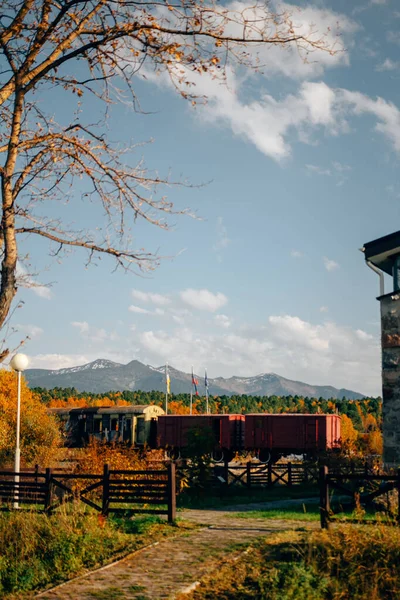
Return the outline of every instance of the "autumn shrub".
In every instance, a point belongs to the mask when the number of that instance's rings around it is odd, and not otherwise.
[[[6,598],[10,593],[27,591],[54,585],[75,575],[85,569],[100,565],[120,553],[125,553],[149,542],[152,535],[156,535],[156,531],[168,529],[168,525],[161,522],[156,516],[129,520],[129,526],[122,527],[116,519],[99,519],[97,514],[83,511],[74,506],[64,507],[52,516],[30,512],[13,512],[0,514],[0,598]]]
[[[44,466],[51,466],[57,461],[61,442],[61,433],[55,417],[48,415],[45,405],[41,403],[40,398],[29,389],[23,376],[21,382],[21,421],[20,436],[21,462],[22,466],[31,466],[37,464]],[[0,466],[9,466],[13,464],[16,441],[17,393],[17,378],[15,373],[0,369]]]
[[[95,474],[103,472],[103,468],[106,463],[114,470],[139,470],[165,468],[163,451],[159,450],[135,449],[128,445],[116,444],[107,444],[100,442],[93,438],[86,447],[74,451],[74,458],[77,466],[76,470],[80,472],[91,473]]]

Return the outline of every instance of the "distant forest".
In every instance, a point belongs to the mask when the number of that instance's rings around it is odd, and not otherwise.
[[[337,413],[349,417],[357,431],[364,433],[370,429],[380,428],[382,420],[382,398],[367,398],[359,400],[313,398],[296,396],[283,396],[223,395],[209,397],[209,407],[212,414],[225,413],[255,413],[259,412],[282,413],[292,412],[297,413]],[[79,392],[74,388],[54,388],[50,390],[36,387],[31,390],[40,396],[42,402],[51,407],[72,407],[153,404],[165,407],[165,393],[158,391],[145,392],[139,391],[110,392],[99,394]],[[167,399],[170,414],[184,414],[189,412],[190,394],[170,394]],[[193,413],[205,413],[206,405],[205,397],[193,396]]]

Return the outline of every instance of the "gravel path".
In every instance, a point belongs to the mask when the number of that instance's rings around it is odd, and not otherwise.
[[[192,587],[205,575],[215,569],[220,561],[244,550],[245,546],[257,539],[275,531],[302,528],[316,529],[320,525],[316,522],[296,522],[251,518],[247,519],[235,519],[231,512],[260,509],[282,507],[282,502],[235,506],[225,510],[186,510],[178,514],[180,518],[200,524],[200,528],[172,539],[168,539],[136,552],[113,564],[66,583],[34,597],[43,600],[125,600],[129,599],[144,600],[172,599],[184,590]],[[288,501],[290,505],[303,501]]]

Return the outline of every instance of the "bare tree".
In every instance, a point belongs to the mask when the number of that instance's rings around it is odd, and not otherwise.
[[[40,236],[50,241],[56,254],[67,247],[87,249],[90,261],[94,255],[109,254],[124,268],[153,269],[159,257],[143,250],[132,250],[130,242],[131,227],[139,218],[162,228],[168,228],[168,215],[174,212],[173,204],[164,197],[157,196],[157,188],[170,182],[147,171],[142,162],[133,166],[124,162],[128,149],[111,142],[106,135],[106,119],[112,107],[123,99],[137,109],[138,103],[134,86],[136,74],[150,70],[167,73],[184,97],[195,101],[195,94],[190,84],[190,74],[209,72],[223,81],[227,65],[232,61],[251,68],[260,68],[254,48],[267,45],[297,45],[300,51],[329,50],[325,38],[316,39],[315,32],[304,35],[297,32],[288,13],[274,14],[264,2],[251,7],[230,9],[216,0],[139,1],[125,0],[3,0],[0,12],[0,154],[1,200],[2,204],[1,239],[0,327],[5,323],[17,290],[18,235]],[[107,220],[104,225],[91,231],[75,230],[60,217],[49,217],[66,197],[76,203],[76,183],[79,179],[80,200],[99,203]],[[58,92],[71,95],[71,112],[67,124],[51,103],[51,97]],[[104,106],[104,117],[92,125],[84,116],[83,104],[94,100]]]

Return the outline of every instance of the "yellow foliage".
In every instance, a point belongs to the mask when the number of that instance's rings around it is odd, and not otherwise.
[[[20,433],[21,465],[31,466],[37,463],[44,467],[52,466],[58,455],[57,451],[61,445],[61,436],[57,422],[54,417],[47,414],[46,406],[40,402],[40,398],[30,390],[22,376],[21,381],[21,420]],[[16,440],[17,395],[17,375],[13,372],[0,370],[0,462],[1,466],[9,465],[13,463]]]
[[[178,401],[172,401],[168,403],[168,412],[171,414],[179,415],[190,414],[190,408],[189,406],[185,406],[182,402]],[[198,403],[194,401],[192,408],[192,414],[199,414],[198,407]]]
[[[358,433],[355,429],[352,421],[347,415],[343,414],[341,416],[341,435],[342,451],[350,453],[355,450]]]
[[[92,473],[94,474],[103,472],[103,467],[107,462],[111,469],[120,470],[139,470],[148,468],[149,463],[151,463],[151,468],[155,467],[153,461],[160,461],[160,468],[164,468],[164,463],[161,462],[164,457],[162,451],[138,452],[129,447],[111,444],[104,444],[92,439],[88,446],[76,452],[75,456],[78,460],[80,470],[86,473]]]

